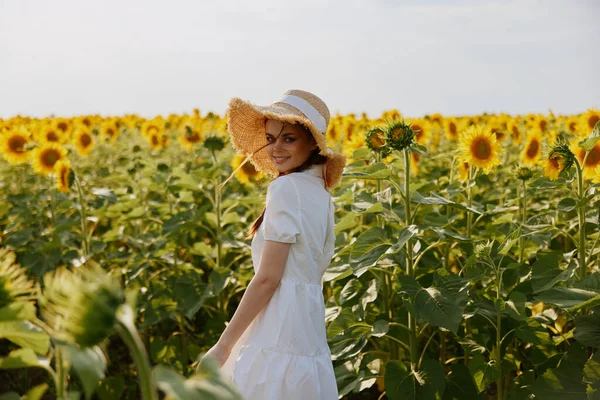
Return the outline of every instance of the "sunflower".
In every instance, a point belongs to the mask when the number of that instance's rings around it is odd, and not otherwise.
[[[564,168],[564,159],[558,155],[555,155],[544,160],[543,165],[544,163],[544,175],[548,177],[548,178],[552,180],[556,180],[561,172]]]
[[[493,167],[500,165],[499,154],[501,147],[497,141],[496,135],[492,133],[490,129],[475,125],[468,128],[459,138],[459,149],[463,158],[469,165],[476,166],[482,169],[485,174],[489,173]]]
[[[469,163],[461,158],[458,158],[458,167],[459,179],[462,181],[467,182],[469,178],[469,170],[470,166]]]
[[[29,142],[29,136],[25,131],[17,130],[14,131],[10,130],[0,134],[0,153],[2,153],[7,162],[14,165],[18,164],[27,163],[29,156],[29,152],[26,147]]]
[[[574,164],[575,156],[569,148],[568,144],[563,142],[556,142],[553,146],[543,163],[544,167],[544,175],[552,180],[556,180],[561,172],[569,168]]]
[[[583,177],[586,179],[592,179],[595,174],[595,170],[600,164],[600,142],[597,142],[596,144],[590,151],[586,159],[585,156],[586,152],[583,148],[579,147],[578,143],[579,139],[575,139],[572,143],[570,147],[571,150],[575,155],[581,166],[585,157],[585,164],[583,167]]]
[[[456,141],[458,138],[458,122],[456,118],[448,118],[444,120],[444,133],[447,138],[451,141]]]
[[[540,114],[540,115],[537,116],[533,122],[533,126],[538,129],[544,134],[548,133],[549,129],[549,122],[546,116]]]
[[[235,173],[235,175],[239,182],[246,185],[251,183],[251,180],[256,180],[261,178],[262,174],[258,171],[256,169],[249,159],[240,169],[240,164],[247,158],[244,156],[236,153],[230,163],[230,165]]]
[[[37,133],[37,141],[40,143],[47,143],[51,142],[55,143],[60,144],[64,142],[64,136],[62,132],[52,125],[54,124],[49,124],[42,127]]]
[[[586,110],[588,111],[581,116],[580,124],[581,128],[581,134],[585,135],[589,135],[593,130],[595,126],[600,120],[600,110],[594,108]]]
[[[536,130],[531,130],[528,135],[526,142],[521,155],[522,161],[525,165],[532,166],[536,164],[541,158],[541,143],[542,141],[540,132]]]
[[[386,136],[386,142],[389,147],[393,149],[401,151],[410,147],[415,143],[415,133],[409,124],[408,126],[404,121],[394,120],[389,123],[385,128]]]
[[[357,121],[352,117],[351,119],[349,118],[346,119],[346,123],[344,126],[343,134],[344,133],[345,140],[350,140],[353,136],[353,134],[358,126]],[[338,138],[333,138],[331,139],[337,142]]]
[[[91,128],[92,124],[92,119],[88,116],[82,116],[84,117],[80,117],[79,122],[88,128]]]
[[[205,148],[212,152],[217,152],[223,150],[225,146],[225,142],[221,137],[214,135],[212,135],[205,138],[203,145]]]
[[[596,166],[594,173],[595,172],[593,177],[592,178],[593,183],[598,184],[600,184],[600,166]]]
[[[82,347],[90,347],[99,343],[111,334],[117,321],[117,314],[119,307],[125,303],[125,294],[121,288],[118,281],[99,267],[86,268],[79,268],[72,272],[64,267],[44,275],[44,287],[43,300],[40,305],[40,315],[54,331],[53,335],[58,339],[76,343]]]
[[[442,125],[443,118],[441,114],[439,113],[435,113],[429,116],[431,123],[436,124],[441,127]]]
[[[509,119],[507,126],[507,130],[515,144],[520,144],[522,140],[522,130],[520,126],[520,119],[518,118],[514,118],[510,120]]]
[[[161,123],[155,119],[153,120],[144,122],[144,123],[141,128],[141,134],[148,139],[153,135],[156,135],[157,137],[162,134],[163,129],[161,127]]]
[[[4,248],[0,248],[0,309],[15,303],[28,302],[35,299],[36,294],[34,281],[28,279],[27,270],[16,263],[16,257],[15,253]]]
[[[386,143],[385,132],[381,127],[376,127],[367,131],[365,138],[366,144],[368,148],[372,151],[376,153],[385,153],[386,156],[388,152],[385,145]]]
[[[517,178],[523,181],[527,181],[533,177],[533,171],[530,167],[523,166],[516,169],[516,174]]]
[[[426,145],[430,138],[429,129],[425,120],[416,119],[411,122],[410,126],[415,133],[415,138],[416,142],[422,145]]]
[[[579,131],[579,119],[575,117],[568,117],[565,121],[565,129],[568,133],[575,134],[577,135]]]
[[[188,125],[186,125],[185,130],[183,134],[179,135],[178,139],[181,147],[188,151],[193,151],[194,145],[202,141],[202,136],[198,129],[194,129]]]
[[[53,120],[53,125],[55,129],[66,136],[70,133],[72,125],[70,120],[65,118],[58,118]]]
[[[79,129],[73,138],[74,142],[76,148],[78,153],[83,156],[87,156],[90,153],[94,146],[94,139],[91,133],[86,129]]]
[[[57,162],[55,166],[56,180],[56,186],[59,191],[63,193],[68,193],[70,187],[72,183],[71,174],[70,164],[69,160],[66,158]]]
[[[32,152],[31,164],[35,172],[42,175],[47,175],[55,172],[56,163],[66,158],[67,151],[62,147],[55,143],[46,143],[34,149]]]
[[[119,129],[117,126],[116,122],[113,120],[109,120],[102,123],[100,131],[101,135],[109,140],[111,144],[114,144],[119,134]]]
[[[335,122],[330,124],[329,123],[328,131],[327,129],[326,136],[327,140],[330,140],[336,142],[339,138],[339,129],[336,123]]]
[[[388,110],[383,112],[382,117],[382,119],[387,120],[397,120],[402,119],[402,114],[396,109],[392,109],[394,110]]]

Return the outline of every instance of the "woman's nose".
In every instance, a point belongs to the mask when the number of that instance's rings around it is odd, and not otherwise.
[[[273,148],[276,149],[281,148],[282,146],[283,139],[279,138],[276,138],[273,144]]]

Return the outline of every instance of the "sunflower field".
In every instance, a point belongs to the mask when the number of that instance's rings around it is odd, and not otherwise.
[[[535,114],[514,116],[502,114],[453,117],[434,114],[412,119],[393,109],[376,118],[353,114],[333,116],[327,132],[329,146],[349,157],[342,181],[332,191],[336,208],[336,253],[324,277],[327,332],[341,399],[600,399],[600,111],[594,107],[578,115]],[[218,188],[241,163],[228,142],[225,116],[194,113],[147,119],[134,115],[33,118],[18,116],[0,122],[0,399],[242,399],[213,363],[198,360],[218,339],[253,275],[248,228],[261,211],[269,178],[245,163],[225,186]]]

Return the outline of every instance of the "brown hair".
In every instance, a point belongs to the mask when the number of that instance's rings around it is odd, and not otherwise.
[[[280,173],[275,179],[281,176],[283,176],[291,173],[304,171],[314,165],[321,165],[327,163],[327,157],[320,154],[320,150],[317,146],[317,148],[313,150],[305,162],[299,166],[292,169],[288,172],[284,174]],[[266,204],[259,217],[252,224],[246,237],[247,240],[252,239],[260,227],[263,221],[266,210]],[[298,125],[303,128],[304,132],[310,139],[312,143],[316,143],[316,141],[309,130],[304,125],[300,124]]]

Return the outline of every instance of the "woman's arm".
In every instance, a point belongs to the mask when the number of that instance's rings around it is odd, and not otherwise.
[[[291,244],[266,240],[261,254],[261,259],[257,274],[253,278],[243,294],[241,301],[230,322],[222,334],[217,344],[230,352],[232,348],[252,321],[267,304],[279,285],[287,260]]]

